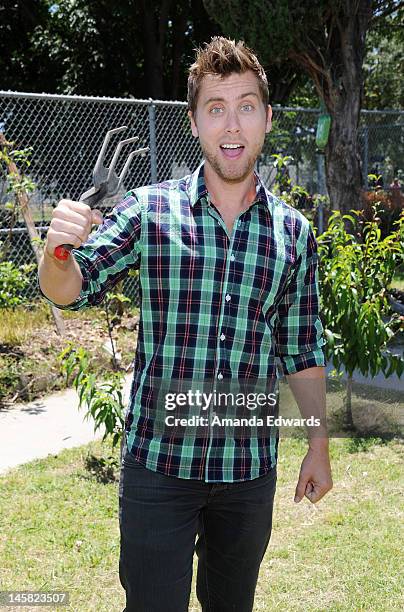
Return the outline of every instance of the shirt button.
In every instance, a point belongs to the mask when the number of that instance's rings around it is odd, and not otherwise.
[[[228,303],[231,299],[231,297],[228,293],[225,298],[225,299]]]
[[[222,333],[220,337],[220,340],[223,341],[225,340],[226,336]]]
[[[221,380],[223,379],[223,375],[220,371],[217,377],[220,381]]]
[[[232,261],[236,260],[235,259],[235,255],[233,254],[231,254],[230,259]]]

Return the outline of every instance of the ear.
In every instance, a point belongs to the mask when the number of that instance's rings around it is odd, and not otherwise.
[[[272,127],[272,108],[269,104],[267,110],[266,133],[268,133],[271,131]]]
[[[194,116],[191,110],[188,111],[188,116],[190,120],[192,134],[196,139],[199,135],[198,128],[197,128]]]

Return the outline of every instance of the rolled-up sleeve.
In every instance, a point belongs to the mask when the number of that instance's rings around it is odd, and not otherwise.
[[[88,240],[79,247],[71,252],[80,267],[83,279],[81,292],[75,301],[67,305],[61,305],[55,304],[59,309],[78,310],[87,306],[94,306],[100,304],[104,298],[106,293],[125,277],[130,269],[139,269],[141,254],[141,224],[142,218],[141,203],[134,192],[129,192],[125,197],[105,218],[103,223],[89,236]]]
[[[303,249],[296,262],[296,266],[286,291],[282,298],[278,308],[278,319],[274,334],[276,345],[276,351],[282,363],[285,374],[291,374],[312,367],[326,365],[323,347],[325,343],[323,332],[323,326],[319,314],[319,295],[317,243],[311,227],[308,223],[304,229],[306,237]]]

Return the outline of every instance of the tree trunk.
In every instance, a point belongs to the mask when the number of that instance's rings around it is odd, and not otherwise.
[[[345,213],[352,209],[362,209],[361,196],[362,181],[358,135],[363,86],[363,64],[366,34],[372,15],[372,0],[359,0],[355,2],[337,3],[330,7],[328,17],[324,23],[325,37],[321,49],[313,45],[311,49],[300,52],[291,52],[291,58],[302,66],[312,78],[320,98],[325,104],[331,117],[331,126],[329,138],[325,151],[326,157],[326,180],[332,208]]]
[[[144,34],[145,68],[145,86],[146,95],[155,99],[165,99],[164,84],[164,55],[168,20],[168,16],[171,0],[161,0],[157,7],[152,3],[142,0],[141,4],[141,8],[143,16]]]
[[[348,376],[347,380],[346,395],[344,401],[344,425],[348,430],[353,431],[354,427],[352,411],[352,386],[353,380],[352,376]]]
[[[185,9],[183,8],[175,17],[173,21],[172,62],[172,72],[171,95],[171,100],[178,100],[181,83],[181,79],[183,78],[182,71],[183,66],[182,61],[182,57],[184,46],[187,21],[189,15]]]
[[[339,109],[332,113],[332,120],[329,139],[326,149],[325,162],[327,187],[332,209],[341,211],[343,215],[353,208],[357,210],[362,207],[361,196],[362,176],[359,149],[357,140],[359,117],[359,105],[356,100],[345,102],[340,100]],[[353,92],[350,97],[354,98],[360,92]]]
[[[357,3],[353,3],[342,19],[337,19],[336,23],[338,31],[338,49],[336,55],[340,60],[336,66],[337,71],[333,79],[333,85],[326,100],[327,105],[332,118],[329,140],[326,149],[326,175],[328,191],[333,209],[346,213],[351,209],[358,209],[362,208],[361,199],[362,176],[361,169],[361,158],[359,149],[358,132],[363,91],[363,60],[365,52],[365,42],[366,34],[372,14],[370,0],[361,0]]]
[[[282,65],[273,64],[270,68],[270,103],[273,105],[278,104],[284,106],[288,106],[289,98],[299,82],[303,83],[302,73],[296,69],[296,65],[284,62]],[[303,77],[307,79],[304,74]]]

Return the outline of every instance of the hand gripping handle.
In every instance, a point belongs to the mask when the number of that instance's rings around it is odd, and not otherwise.
[[[73,249],[73,245],[65,244],[57,246],[54,250],[54,257],[62,261],[66,261],[68,258],[72,249]]]
[[[117,146],[111,162],[107,168],[104,164],[104,160],[107,147],[111,137],[115,134],[127,130],[126,126],[122,126],[108,131],[106,135],[93,172],[93,186],[80,197],[80,201],[87,203],[92,206],[102,200],[107,196],[115,195],[122,183],[124,177],[134,156],[148,152],[148,147],[132,151],[129,155],[119,177],[114,170],[121,150],[123,146],[138,140],[138,138],[134,137],[120,141]],[[74,245],[64,244],[57,246],[54,250],[54,257],[62,261],[67,260]]]

